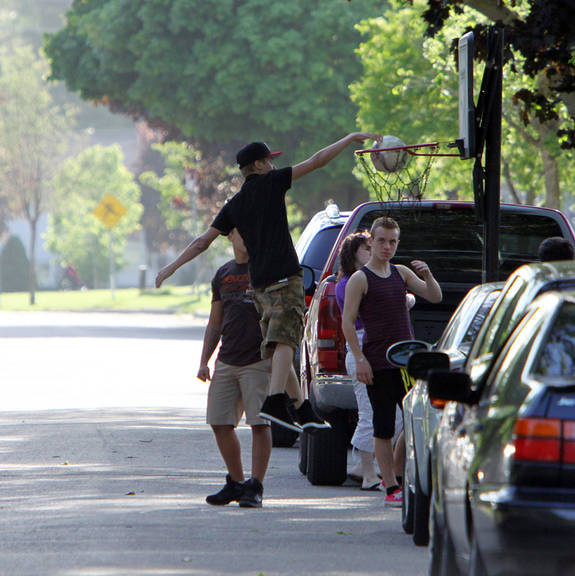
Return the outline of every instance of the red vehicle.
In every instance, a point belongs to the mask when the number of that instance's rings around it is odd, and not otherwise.
[[[312,436],[302,433],[300,444],[300,469],[312,484],[342,484],[347,474],[347,450],[354,424],[354,415],[357,409],[353,388],[345,370],[345,344],[341,326],[340,312],[335,299],[337,257],[342,240],[351,233],[370,229],[372,223],[377,217],[390,216],[397,220],[401,228],[400,244],[394,262],[408,266],[412,259],[425,260],[443,289],[443,301],[438,305],[418,299],[411,313],[416,338],[430,343],[437,340],[461,300],[472,287],[482,282],[483,225],[477,222],[473,202],[423,201],[419,202],[371,202],[358,206],[346,221],[328,257],[309,307],[300,353],[300,374],[302,387],[317,411],[331,422],[332,431]],[[561,212],[545,208],[502,204],[500,214],[499,280],[505,280],[518,266],[536,260],[539,243],[546,237],[562,236],[575,243],[573,229]]]

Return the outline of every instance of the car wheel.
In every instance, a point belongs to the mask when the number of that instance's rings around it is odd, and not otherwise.
[[[470,562],[470,567],[469,576],[487,576],[487,572],[483,563],[479,549],[477,539],[474,532],[473,537],[471,549]]]
[[[298,466],[301,473],[305,476],[307,473],[307,467],[308,449],[309,435],[305,432],[300,433],[299,456],[299,461]]]
[[[298,437],[298,432],[291,430],[279,425],[274,422],[271,422],[272,440],[272,447],[292,447],[296,441]]]
[[[342,410],[337,410],[327,415],[326,419],[330,422],[332,429],[308,435],[307,450],[307,479],[313,485],[342,485],[347,476],[347,424],[348,420],[346,412]]]
[[[407,474],[407,456],[404,452],[403,467],[403,474],[404,494],[402,502],[402,525],[403,529],[406,534],[413,534],[413,493],[410,489]]]
[[[423,493],[419,480],[419,474],[417,469],[416,469],[414,482],[415,486],[413,501],[413,540],[416,546],[427,546],[429,542],[429,497]]]

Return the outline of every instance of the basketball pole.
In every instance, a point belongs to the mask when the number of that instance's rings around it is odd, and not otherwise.
[[[500,208],[501,154],[502,108],[503,53],[504,49],[504,29],[496,26],[491,29],[490,40],[494,54],[493,59],[493,99],[487,128],[485,136],[485,202],[484,206],[485,214],[484,227],[485,241],[483,255],[483,282],[491,282],[499,280],[499,242]]]

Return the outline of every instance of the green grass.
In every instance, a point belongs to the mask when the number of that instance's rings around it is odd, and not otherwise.
[[[29,305],[29,293],[1,293],[0,298],[0,311],[43,311],[47,310],[74,311],[163,311],[167,313],[208,314],[210,309],[211,296],[208,284],[191,288],[170,286],[159,289],[149,289],[140,293],[139,289],[117,289],[113,298],[110,290],[62,291],[41,291],[36,293],[36,303],[33,307]]]

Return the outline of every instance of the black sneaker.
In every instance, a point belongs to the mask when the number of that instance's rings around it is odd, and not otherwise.
[[[261,418],[272,421],[281,426],[296,432],[302,432],[302,427],[295,423],[288,409],[289,396],[284,393],[279,393],[267,397],[260,411],[259,416]]]
[[[296,422],[300,424],[303,430],[309,433],[313,433],[314,431],[331,429],[329,422],[323,420],[317,415],[308,399],[305,399],[300,407],[294,410],[294,415]]]
[[[244,491],[239,500],[239,507],[262,508],[263,487],[262,483],[256,478],[251,478],[243,484]]]
[[[228,473],[226,476],[226,484],[219,492],[207,496],[206,501],[208,504],[220,506],[226,505],[234,501],[239,501],[244,492],[244,483],[234,481]]]

